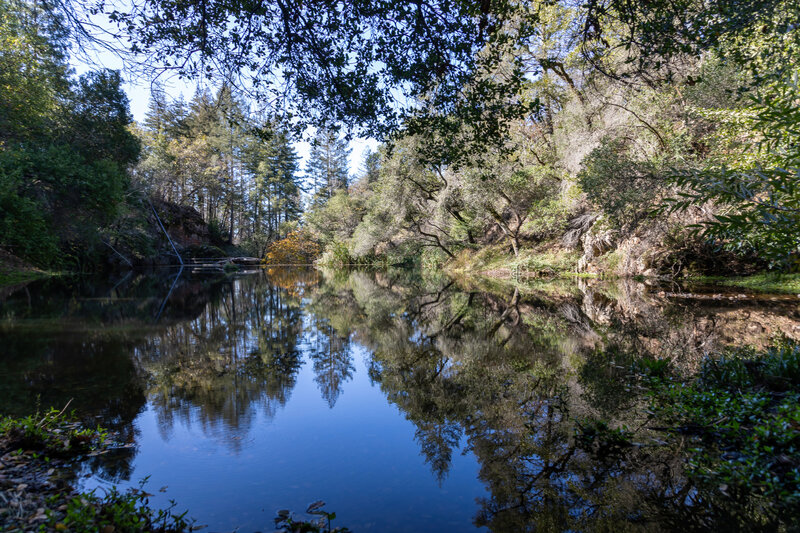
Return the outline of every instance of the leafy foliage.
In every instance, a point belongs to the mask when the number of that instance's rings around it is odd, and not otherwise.
[[[107,431],[99,427],[94,430],[82,427],[76,420],[74,412],[69,413],[52,408],[44,414],[38,412],[23,418],[3,417],[0,421],[0,434],[3,438],[7,448],[14,449],[34,450],[53,457],[68,457],[83,454],[103,446],[107,437]]]
[[[68,501],[63,512],[50,512],[49,525],[57,531],[98,531],[111,530],[126,533],[137,533],[143,531],[158,533],[175,533],[192,531],[193,521],[186,518],[187,512],[178,514],[172,513],[177,504],[173,501],[167,509],[154,509],[149,506],[149,494],[143,490],[144,480],[138,489],[131,489],[122,493],[114,486],[102,495],[98,495],[96,490],[75,496]]]
[[[275,241],[270,244],[264,261],[268,264],[311,264],[320,255],[320,246],[307,232],[300,230],[296,230],[289,233],[285,238]]]
[[[121,79],[118,73],[106,70],[87,73],[77,79],[71,78],[67,63],[68,36],[60,18],[48,9],[42,10],[24,1],[4,0],[0,5],[0,102],[0,218],[0,246],[41,266],[71,263],[78,267],[93,255],[93,249],[99,241],[98,230],[113,219],[128,187],[128,169],[138,156],[139,144],[127,129],[131,121],[127,98],[121,89]]]
[[[300,131],[310,122],[322,126],[338,123],[363,126],[380,137],[404,125],[428,131],[451,122],[449,117],[461,117],[474,123],[477,118],[487,126],[479,132],[487,139],[501,127],[503,115],[528,110],[526,105],[492,106],[502,95],[515,94],[524,81],[522,64],[510,62],[505,76],[477,76],[503,62],[506,51],[535,33],[536,10],[526,2],[497,1],[480,3],[464,1],[437,1],[421,3],[367,2],[330,3],[322,0],[305,3],[301,11],[275,0],[257,5],[231,5],[224,2],[179,2],[171,0],[135,1],[129,9],[116,9],[111,3],[101,3],[133,43],[134,51],[149,51],[159,67],[174,70],[188,77],[223,75],[225,79],[237,79],[222,73],[237,72],[243,75],[242,89],[249,91],[289,122],[294,121]]]
[[[646,52],[658,52],[665,60],[688,51],[711,52],[712,62],[724,57],[729,67],[742,69],[745,73],[729,91],[744,96],[731,108],[708,108],[697,110],[699,114],[717,122],[717,129],[703,140],[721,148],[702,164],[674,172],[673,182],[685,190],[671,204],[671,212],[712,202],[720,208],[710,220],[700,223],[699,228],[705,236],[719,245],[738,251],[754,251],[778,268],[794,268],[800,249],[794,234],[800,218],[800,194],[797,189],[800,155],[797,150],[797,138],[800,119],[798,76],[787,66],[795,63],[800,55],[800,34],[797,11],[792,4],[778,0],[736,3],[714,2],[706,6],[690,1],[684,3],[701,16],[685,19],[697,30],[694,35],[670,26],[668,17],[658,18],[664,27],[642,23],[632,30],[647,42],[640,57],[647,61],[653,59]],[[640,12],[618,5],[628,22],[639,21]],[[653,3],[671,14],[678,4]]]
[[[652,161],[637,161],[628,153],[622,139],[606,139],[583,160],[583,169],[578,175],[578,181],[589,201],[598,206],[608,215],[608,219],[616,228],[633,227],[649,212],[648,208],[656,197],[663,183]]]
[[[46,520],[46,524],[40,524],[39,531],[118,531],[130,533],[145,531],[172,533],[192,531],[193,522],[186,519],[186,512],[174,515],[175,501],[167,509],[154,509],[149,506],[149,494],[143,490],[146,478],[137,489],[121,492],[115,486],[98,496],[98,489],[84,494],[62,489],[40,495],[42,506],[31,521],[29,516],[14,516],[2,512],[4,525],[13,529],[17,526],[30,527],[36,519]],[[81,460],[108,451],[111,442],[108,431],[102,428],[91,429],[83,426],[77,419],[75,413],[66,413],[66,407],[61,410],[51,409],[43,414],[37,412],[24,418],[2,417],[0,421],[0,444],[3,452],[13,450],[18,454],[28,453],[31,460],[26,465],[36,471],[37,465],[44,464],[51,468],[49,473],[56,469],[67,469],[64,463],[53,461],[60,458],[68,461]],[[19,490],[24,490],[28,485],[23,484]]]
[[[696,380],[688,382],[666,380],[653,389],[654,411],[660,419],[674,425],[679,433],[692,436],[698,443],[689,451],[689,474],[712,496],[708,504],[722,507],[728,514],[753,513],[766,526],[773,527],[785,517],[792,514],[800,499],[800,477],[797,460],[800,443],[800,410],[798,406],[800,395],[800,344],[783,342],[761,354],[748,350],[733,351],[717,359],[710,358],[705,361]]]
[[[713,201],[725,207],[724,211],[700,226],[705,236],[725,247],[742,252],[757,251],[763,257],[769,259],[772,265],[778,267],[796,267],[800,250],[797,237],[797,229],[800,225],[800,169],[766,169],[756,168],[749,171],[741,171],[722,169],[715,171],[687,171],[674,177],[675,184],[692,189],[680,194],[681,198],[672,204],[672,209],[684,209],[689,206]]]
[[[714,201],[723,207],[722,211],[701,227],[705,235],[731,249],[754,250],[777,267],[792,267],[797,260],[800,249],[796,234],[800,219],[800,158],[796,148],[800,116],[798,79],[795,75],[787,81],[779,80],[766,86],[746,115],[734,115],[726,121],[736,120],[734,131],[750,131],[753,141],[744,147],[757,156],[744,158],[745,165],[722,161],[703,169],[687,170],[674,175],[675,183],[687,189],[671,206],[672,210],[685,209],[690,205]]]

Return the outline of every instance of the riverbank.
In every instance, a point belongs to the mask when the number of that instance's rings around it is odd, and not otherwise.
[[[734,287],[767,293],[797,294],[800,295],[800,273],[787,274],[767,273],[754,274],[756,275],[737,277],[705,276],[692,277],[688,280],[694,283],[705,283],[730,287]]]
[[[43,415],[39,413],[23,418],[0,418],[0,531],[72,532],[94,531],[104,533],[117,533],[147,531],[159,533],[173,533],[193,531],[193,523],[186,518],[186,513],[174,514],[172,508],[161,510],[148,506],[148,494],[143,488],[120,492],[113,488],[102,495],[96,492],[82,493],[74,488],[76,467],[91,458],[123,446],[113,440],[114,435],[100,428],[88,429],[62,411],[52,410]]]
[[[13,255],[0,249],[0,289],[17,285],[36,279],[49,276],[50,273],[37,269]]]
[[[595,274],[577,273],[578,254],[572,251],[555,248],[521,248],[516,256],[507,252],[507,246],[499,245],[491,245],[476,250],[464,250],[444,265],[444,271],[457,276],[482,276],[491,278],[506,279],[512,278],[523,279],[548,279],[552,278],[581,276],[586,277],[596,277]]]
[[[800,273],[782,273],[764,272],[742,276],[700,275],[682,275],[676,278],[666,275],[656,275],[646,276],[641,274],[622,276],[617,273],[618,266],[613,252],[600,257],[593,272],[578,271],[580,256],[577,252],[556,247],[522,248],[516,256],[508,252],[507,246],[487,246],[476,251],[466,250],[444,264],[444,270],[453,277],[490,280],[496,284],[519,286],[532,285],[541,286],[546,283],[561,279],[588,278],[617,279],[629,279],[654,282],[675,281],[692,285],[710,285],[744,289],[759,293],[784,294],[800,294]]]

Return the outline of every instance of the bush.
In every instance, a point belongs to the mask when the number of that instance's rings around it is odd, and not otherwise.
[[[635,160],[629,154],[623,140],[605,138],[600,146],[592,151],[583,162],[583,169],[578,175],[580,186],[591,202],[601,208],[615,228],[620,229],[633,227],[647,214],[662,185],[655,166],[652,162]]]
[[[59,263],[60,255],[56,236],[42,215],[42,208],[38,203],[30,199],[21,197],[14,194],[4,194],[0,189],[0,232],[3,236],[0,245],[7,248],[14,254],[27,259],[39,266],[55,266]]]
[[[745,519],[761,522],[765,530],[770,530],[782,521],[796,515],[797,507],[800,503],[800,430],[800,344],[783,342],[761,354],[751,350],[740,350],[729,352],[718,358],[707,358],[697,378],[688,382],[655,378],[652,409],[656,416],[673,428],[681,440],[689,437],[695,441],[689,450],[688,473],[705,495],[706,503],[735,519],[746,513],[752,514]]]
[[[296,230],[291,232],[283,239],[275,241],[269,245],[264,261],[266,264],[310,264],[314,262],[321,253],[321,247],[311,236],[308,232],[301,230]]]
[[[354,259],[352,258],[346,245],[338,242],[333,242],[327,246],[319,261],[320,264],[328,266],[340,267],[348,265],[354,264]]]
[[[208,223],[208,227],[210,236],[210,240],[213,245],[217,247],[220,247],[228,243],[228,236],[225,232],[222,224],[218,219],[213,219]]]
[[[228,256],[221,248],[211,245],[201,244],[199,245],[192,245],[185,249],[183,255],[190,258],[223,258]]]

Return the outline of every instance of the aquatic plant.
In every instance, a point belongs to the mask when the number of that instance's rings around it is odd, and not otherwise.
[[[338,527],[331,529],[331,521],[336,518],[336,512],[328,512],[323,509],[325,502],[320,500],[310,504],[306,510],[306,513],[319,516],[319,518],[310,520],[302,519],[296,519],[288,509],[279,510],[275,519],[275,524],[279,531],[285,533],[350,533],[349,529],[345,527]]]
[[[724,516],[746,518],[746,522],[768,526],[777,525],[795,515],[800,499],[800,376],[800,343],[781,341],[761,354],[751,349],[730,350],[716,357],[710,356],[704,362],[696,378],[687,381],[668,377],[658,378],[651,391],[651,407],[655,419],[672,435],[680,439],[690,438],[687,459],[687,474],[701,491],[696,503]]]

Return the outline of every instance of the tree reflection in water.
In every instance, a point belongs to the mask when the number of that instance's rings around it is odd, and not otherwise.
[[[188,426],[198,424],[206,434],[216,437],[237,452],[254,424],[258,406],[270,418],[288,401],[302,363],[302,355],[298,346],[303,330],[302,300],[305,287],[313,285],[315,278],[314,273],[298,271],[294,278],[287,279],[284,271],[277,273],[267,273],[267,281],[256,276],[227,281],[219,286],[213,302],[193,320],[164,329],[137,348],[135,356],[151,378],[147,395],[158,415],[160,429],[166,439],[174,424],[178,421]]]
[[[312,294],[312,308],[317,320],[342,324],[339,335],[350,335],[371,351],[370,376],[416,426],[415,437],[434,475],[441,481],[447,474],[452,457],[465,437],[464,450],[473,452],[481,465],[480,475],[492,496],[482,499],[474,524],[496,531],[537,531],[592,530],[660,531],[665,528],[704,529],[711,523],[724,524],[724,517],[714,515],[713,496],[702,494],[682,473],[681,449],[660,445],[659,434],[646,430],[645,398],[639,396],[637,377],[628,371],[635,358],[668,358],[688,371],[714,343],[718,332],[703,326],[702,310],[682,308],[652,300],[638,290],[623,287],[617,299],[582,283],[571,294],[534,294],[524,298],[514,289],[503,295],[461,290],[449,280],[399,283],[389,275],[353,273],[347,277],[330,273]],[[589,438],[596,427],[641,428],[628,439],[615,444]]]
[[[406,272],[321,272],[297,269],[271,269],[261,273],[234,278],[178,280],[156,325],[152,320],[169,286],[167,278],[134,277],[89,288],[54,284],[31,299],[23,296],[4,302],[4,351],[0,359],[5,412],[13,413],[36,401],[59,406],[74,396],[75,407],[110,424],[127,441],[136,441],[133,422],[149,400],[165,439],[178,424],[195,426],[238,453],[261,413],[270,421],[290,399],[302,366],[309,361],[322,399],[333,409],[355,371],[353,355],[358,347],[367,348],[369,377],[415,426],[414,437],[436,480],[445,481],[455,453],[473,452],[480,465],[479,477],[489,490],[473,520],[495,531],[627,530],[704,529],[711,523],[729,525],[720,520],[713,495],[705,494],[682,474],[681,447],[661,445],[658,430],[648,429],[644,398],[630,365],[641,358],[669,359],[685,372],[692,372],[701,356],[718,345],[767,343],[773,333],[800,330],[791,310],[774,303],[748,308],[678,304],[652,295],[642,284],[594,285],[579,281],[544,291],[463,288],[446,278],[420,278]],[[131,449],[114,461],[98,457],[90,467],[102,469],[105,478],[115,482],[130,476]],[[603,427],[630,427],[629,438],[614,444],[595,438]]]

